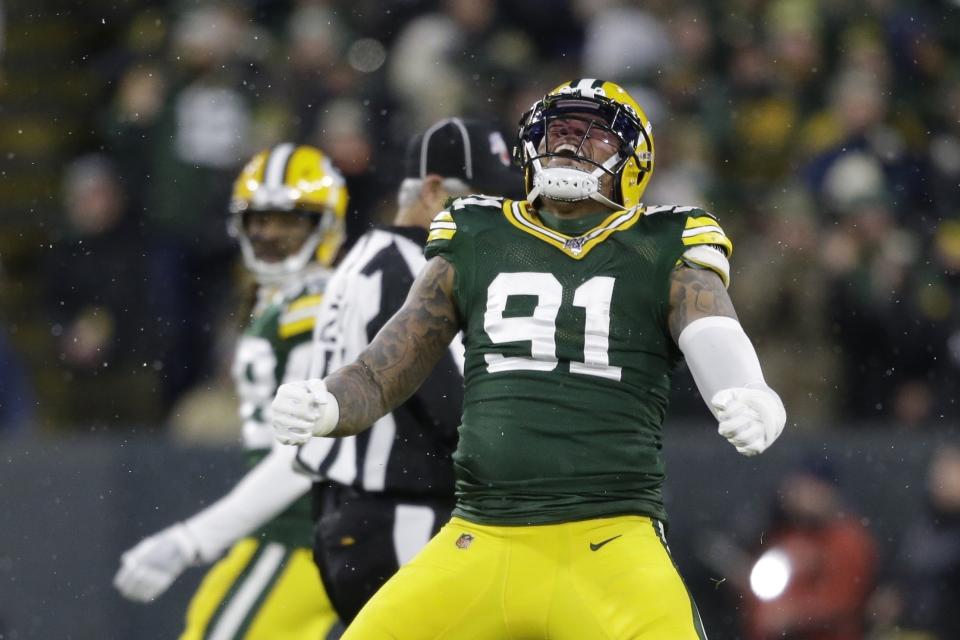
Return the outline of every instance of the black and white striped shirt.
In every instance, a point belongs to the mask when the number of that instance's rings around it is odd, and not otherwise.
[[[455,447],[463,400],[463,346],[457,338],[431,374],[410,399],[359,435],[340,439],[315,438],[300,448],[297,465],[316,477],[367,491],[415,495],[452,496],[454,483],[451,456]],[[427,231],[418,227],[390,227],[371,231],[360,238],[338,267],[327,287],[314,330],[314,358],[310,377],[322,377],[353,361],[402,305],[415,278],[426,263],[423,252]]]

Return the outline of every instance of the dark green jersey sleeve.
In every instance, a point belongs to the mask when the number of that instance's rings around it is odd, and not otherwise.
[[[672,214],[682,216],[684,222],[681,233],[682,244],[684,249],[679,261],[691,267],[711,270],[718,274],[726,287],[730,285],[730,274],[729,259],[733,250],[733,245],[721,226],[716,216],[702,209],[691,207],[674,207],[669,208]],[[656,211],[657,207],[647,208],[647,215],[651,210]]]
[[[454,199],[447,203],[447,207],[436,215],[431,224],[424,253],[428,260],[439,255],[454,264],[465,257],[464,253],[469,251],[469,242],[464,242],[463,238],[476,230],[476,225],[471,225],[471,216],[493,216],[500,215],[505,203],[504,199],[485,196],[471,196]]]
[[[482,247],[478,248],[475,236],[484,234],[490,221],[496,217],[501,217],[505,199],[483,196],[470,196],[455,199],[448,203],[447,207],[436,215],[431,224],[425,248],[425,257],[429,260],[435,257],[441,257],[452,265],[455,271],[454,296],[463,318],[467,316],[471,301],[469,294],[477,261],[484,259]]]

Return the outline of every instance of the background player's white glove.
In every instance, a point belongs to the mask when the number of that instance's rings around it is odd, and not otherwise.
[[[764,385],[765,387],[756,389],[742,387],[725,389],[718,392],[711,399],[712,408],[719,422],[718,432],[736,447],[737,451],[746,456],[752,456],[763,452],[778,438],[784,429],[786,418],[785,410],[781,400],[775,392]]]
[[[303,444],[315,436],[324,436],[333,431],[339,419],[339,408],[336,398],[328,392],[322,379],[314,379],[285,383],[279,387],[271,406],[273,429],[277,440],[284,444]]]
[[[143,540],[122,555],[120,569],[114,577],[114,586],[128,599],[144,602],[152,601],[166,590],[175,579],[187,568],[198,560],[198,548],[184,525],[179,523]]]

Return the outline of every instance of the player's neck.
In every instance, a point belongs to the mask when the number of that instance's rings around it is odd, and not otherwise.
[[[553,200],[542,196],[538,207],[538,211],[544,211],[562,219],[576,219],[601,212],[614,211],[611,207],[591,199],[587,199],[571,202]]]

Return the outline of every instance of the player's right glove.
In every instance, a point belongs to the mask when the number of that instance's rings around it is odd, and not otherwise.
[[[165,591],[176,578],[187,568],[199,560],[199,553],[197,545],[183,523],[179,523],[143,540],[121,556],[121,567],[114,578],[114,585],[122,595],[131,600],[146,602],[152,601]]]
[[[779,437],[785,427],[786,417],[783,403],[775,392],[764,385],[764,388],[748,388],[742,387],[725,389],[716,393],[710,401],[719,422],[718,432],[730,442],[743,455],[752,456],[763,452]]]
[[[298,381],[281,384],[271,405],[272,423],[276,439],[283,444],[303,444],[315,436],[325,436],[332,432],[336,426],[339,418],[339,408],[336,398],[327,391],[325,384],[322,379],[312,379],[304,381]]]

